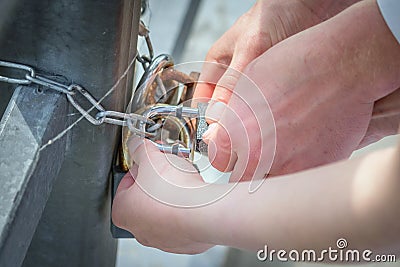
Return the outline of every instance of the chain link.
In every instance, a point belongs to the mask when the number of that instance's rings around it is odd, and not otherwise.
[[[29,74],[26,74],[25,78],[32,83],[40,85],[51,89],[67,95],[72,95],[76,93],[74,91],[70,89],[74,86],[79,86],[77,85],[73,85],[67,86],[58,82],[49,79],[38,75],[33,76]]]
[[[140,36],[144,37],[146,42],[147,48],[149,54],[147,55],[140,55],[139,51],[137,51],[137,60],[141,63],[144,70],[147,70],[148,66],[152,63],[154,56],[154,51],[153,47],[149,34],[150,31],[149,30],[146,26],[142,20],[140,20],[139,27],[139,36]]]
[[[28,66],[20,64],[4,61],[0,61],[0,67],[8,68],[10,69],[23,70],[27,72],[31,77],[35,77],[35,70],[32,68]],[[0,82],[3,82],[13,84],[27,85],[31,83],[25,76],[22,78],[18,78],[8,77],[0,75]]]
[[[123,113],[115,111],[108,111],[86,90],[82,86],[75,84],[66,85],[37,74],[34,68],[26,65],[0,60],[0,67],[17,70],[26,72],[24,77],[11,77],[0,75],[0,82],[3,82],[11,84],[25,85],[36,84],[56,91],[65,94],[70,104],[87,120],[92,124],[97,126],[104,123],[124,126],[135,125],[135,123],[127,123],[128,120],[136,121],[140,121],[151,126],[155,124],[155,122],[148,118],[137,114]],[[91,108],[87,110],[80,105],[77,100],[77,94],[81,95],[85,100],[91,104]],[[139,130],[131,128],[132,131],[138,134],[146,134]],[[94,108],[97,112],[96,116],[92,116],[90,113]]]
[[[157,123],[151,119],[160,116],[172,116],[182,120],[182,117],[195,118],[198,116],[198,109],[180,106],[153,106],[141,115],[134,113],[124,113],[116,111],[106,110],[97,99],[92,96],[88,91],[78,84],[71,83],[67,85],[43,76],[37,74],[35,69],[27,65],[0,60],[0,67],[23,73],[18,77],[4,76],[0,74],[0,81],[11,84],[26,85],[36,84],[50,89],[66,95],[69,103],[88,121],[92,124],[97,126],[105,123],[110,124],[128,127],[131,132],[143,137],[152,138],[156,136],[156,132],[164,126],[164,121],[160,119]],[[163,54],[155,58],[152,44],[149,35],[149,31],[143,22],[144,21],[140,21],[139,30],[139,35],[144,37],[147,45],[148,55],[141,55],[137,52],[136,60],[141,63],[144,70],[144,74],[138,84],[139,88],[146,84],[155,81],[163,96],[166,97],[167,92],[163,82],[159,74],[161,70],[173,65],[172,59],[169,55]],[[160,144],[153,142],[161,151],[178,155],[189,157],[191,150],[177,143],[170,146]],[[180,80],[194,82],[192,78],[177,71],[166,75],[174,74]],[[85,99],[91,106],[88,110],[79,105],[78,98]],[[94,117],[90,114],[93,110],[98,111]]]

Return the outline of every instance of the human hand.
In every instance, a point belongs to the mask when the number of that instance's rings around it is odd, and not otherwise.
[[[274,161],[268,175],[278,175],[306,169],[346,158],[358,147],[364,138],[371,120],[374,103],[395,90],[400,84],[400,53],[397,42],[387,27],[374,1],[365,1],[352,7],[332,19],[288,39],[273,47],[250,64],[244,73],[258,85],[263,95],[268,101],[275,120],[277,146]],[[261,118],[250,114],[244,107],[246,105],[252,108],[254,113],[261,113],[263,108],[259,106],[260,97],[252,97],[253,91],[240,85],[241,77],[238,82],[228,106],[223,112],[220,121],[205,137],[212,144],[209,148],[209,154],[213,164],[218,170],[233,171],[233,180],[243,178],[248,179],[256,174],[258,158],[265,164],[261,155],[270,153],[271,147],[265,146],[274,141],[275,135],[271,128],[259,134],[256,125]],[[242,154],[245,149],[239,150],[242,140],[237,130],[237,124],[230,118],[232,113],[237,113],[244,121],[244,127],[251,140],[248,148],[252,153]],[[368,17],[369,24],[361,24],[355,20]],[[236,175],[236,168],[245,169],[245,176]],[[240,164],[236,167],[235,163],[247,161],[246,165]],[[375,37],[370,35],[371,30],[375,32]]]
[[[400,122],[400,88],[392,93],[376,101],[375,101],[371,120],[368,127],[367,131],[364,137],[359,146],[359,148],[364,147],[381,139],[387,136],[392,135],[398,133],[398,126]]]
[[[193,193],[196,187],[201,187],[205,185],[197,171],[190,162],[174,155],[163,154],[152,144],[147,140],[135,138],[129,142],[129,152],[135,164],[130,171],[122,180],[119,186],[113,202],[112,217],[114,224],[133,233],[138,242],[144,245],[154,247],[169,252],[190,254],[201,253],[214,245],[197,242],[194,237],[195,233],[191,232],[188,227],[199,222],[190,214],[194,211],[190,208],[197,200]]]
[[[249,63],[262,54],[274,45],[291,36],[321,22],[326,19],[331,17],[338,13],[358,0],[328,0],[324,1],[314,0],[262,0],[256,2],[252,8],[238,19],[236,23],[213,45],[206,56],[206,61],[220,63],[230,68],[221,68],[216,65],[209,64],[204,67],[199,80],[207,82],[198,84],[194,95],[194,99],[204,98],[208,99],[212,98],[216,102],[228,103],[231,93],[237,82],[241,73]],[[210,117],[218,117],[220,109],[217,104],[214,108],[210,106],[207,112]]]

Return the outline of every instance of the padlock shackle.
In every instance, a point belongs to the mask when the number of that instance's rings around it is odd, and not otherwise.
[[[145,71],[137,86],[135,91],[133,95],[132,103],[131,105],[137,110],[142,108],[148,105],[150,103],[146,103],[146,98],[149,93],[150,87],[156,77],[163,69],[173,66],[174,62],[171,56],[167,54],[161,54],[153,60]]]

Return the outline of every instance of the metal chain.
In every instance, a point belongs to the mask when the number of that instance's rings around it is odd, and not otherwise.
[[[100,125],[104,123],[125,126],[131,126],[130,129],[137,134],[146,134],[139,130],[132,128],[135,123],[127,123],[128,119],[135,122],[140,121],[151,126],[156,124],[154,121],[146,117],[137,114],[129,113],[123,113],[115,111],[108,111],[86,90],[81,86],[77,84],[73,84],[66,85],[37,74],[35,69],[29,66],[0,60],[0,67],[23,71],[25,71],[25,77],[9,77],[0,75],[0,82],[3,82],[11,84],[25,85],[36,84],[56,91],[65,94],[68,100],[75,109],[86,119],[93,125]],[[86,110],[77,102],[76,97],[78,93],[86,99],[92,106],[90,109]],[[90,113],[91,109],[95,109],[99,112],[93,117]]]
[[[26,72],[24,77],[9,77],[0,75],[0,82],[12,84],[25,85],[36,84],[56,91],[66,95],[69,103],[88,121],[94,125],[101,125],[104,123],[128,127],[130,131],[140,136],[151,138],[156,136],[156,132],[164,126],[164,120],[159,120],[155,121],[150,118],[155,118],[159,115],[172,116],[182,119],[182,117],[195,118],[199,115],[199,109],[180,106],[154,106],[141,115],[133,113],[124,113],[115,111],[107,110],[88,91],[78,84],[71,83],[67,85],[43,76],[37,74],[36,70],[32,67],[26,65],[0,60],[0,67]],[[165,98],[167,92],[158,71],[174,64],[171,57],[163,54],[155,58],[152,44],[149,35],[149,31],[143,22],[144,21],[140,21],[139,30],[139,35],[145,38],[149,55],[141,55],[137,52],[136,60],[141,63],[145,73],[138,85],[140,87],[144,83],[149,82],[146,75],[155,75],[154,80]],[[171,146],[154,143],[161,151],[189,157],[192,150],[177,143]],[[176,70],[172,71],[166,72],[166,76],[174,76],[176,80],[194,82],[192,78]],[[92,105],[87,111],[80,105],[76,99],[79,95]],[[97,114],[93,116],[89,113],[93,110],[97,110]]]
[[[146,43],[149,55],[140,55],[139,51],[137,51],[137,57],[136,55],[137,60],[141,63],[144,70],[146,70],[153,60],[154,56],[154,51],[152,43],[149,35],[150,31],[149,30],[146,26],[142,20],[140,20],[139,27],[139,36],[141,36],[145,38]]]
[[[146,124],[149,125],[152,131],[156,124],[152,119],[135,113],[125,113],[107,110],[86,90],[82,86],[73,83],[68,85],[63,84],[56,81],[37,74],[36,70],[34,68],[27,65],[0,60],[0,67],[26,72],[24,77],[9,77],[0,75],[0,82],[3,82],[11,84],[26,85],[35,84],[57,91],[66,95],[68,100],[79,113],[93,125],[100,125],[104,123],[124,126],[128,126],[131,131],[140,135],[146,135],[147,133],[142,131],[136,126],[136,122],[140,122],[140,125]],[[142,65],[145,70],[148,68],[154,56],[153,47],[149,35],[149,31],[141,20],[139,30],[139,35],[145,38],[147,46],[149,52],[149,56],[141,55],[138,53],[136,58]],[[92,106],[90,109],[86,110],[78,103],[76,99],[77,93],[84,97]],[[96,116],[93,116],[89,113],[94,109],[98,110]]]

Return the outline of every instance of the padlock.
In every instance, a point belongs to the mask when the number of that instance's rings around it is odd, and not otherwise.
[[[194,72],[188,75],[178,71],[173,68],[173,61],[169,55],[163,54],[154,59],[148,67],[139,82],[130,105],[129,104],[130,111],[143,116],[155,122],[154,126],[143,123],[143,121],[128,121],[128,126],[123,131],[123,138],[122,147],[123,153],[121,162],[123,169],[127,171],[132,164],[127,146],[128,140],[133,133],[138,132],[144,137],[150,140],[163,152],[176,154],[193,160],[193,154],[196,147],[196,128],[198,113],[198,109],[190,108],[190,102],[199,74]],[[154,129],[158,124],[159,128]]]
[[[192,108],[181,105],[175,106],[163,104],[157,104],[143,112],[142,115],[152,120],[159,119],[171,120],[176,123],[171,127],[164,122],[164,126],[157,129],[159,130],[170,129],[169,132],[175,128],[179,134],[174,137],[168,136],[168,138],[175,141],[168,143],[167,138],[163,137],[162,130],[160,134],[153,134],[151,130],[153,126],[149,127],[142,121],[139,122],[141,130],[146,134],[143,136],[149,139],[161,140],[162,142],[152,142],[158,147],[160,151],[177,155],[193,160],[194,152],[207,153],[207,145],[202,140],[202,134],[207,130],[208,126],[205,117],[205,111],[208,104],[199,103],[197,108]],[[128,123],[128,129],[130,126]]]
[[[200,103],[197,108],[191,108],[190,103],[199,74],[194,72],[189,75],[185,74],[174,69],[172,58],[168,55],[164,54],[155,58],[148,66],[139,82],[129,106],[127,114],[133,112],[143,116],[154,122],[154,124],[148,124],[142,121],[127,120],[127,127],[123,128],[121,147],[116,158],[115,165],[113,169],[112,194],[113,200],[117,188],[122,178],[132,165],[132,161],[129,154],[128,141],[133,134],[137,134],[148,139],[154,143],[161,152],[175,154],[193,160],[195,151],[205,154],[207,153],[207,146],[202,139],[202,135],[206,131],[208,126],[205,117],[206,104]],[[115,226],[111,220],[111,230],[113,238],[133,238],[132,234]]]

